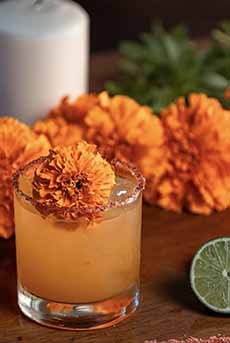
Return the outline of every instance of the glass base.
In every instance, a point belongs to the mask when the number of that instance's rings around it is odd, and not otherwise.
[[[71,304],[59,303],[40,298],[27,292],[22,286],[18,286],[18,304],[23,314],[36,322],[50,327],[67,330],[90,330],[108,327],[117,323],[123,320],[128,316],[135,311],[139,304],[139,289],[136,285],[119,295],[106,300],[90,303]]]

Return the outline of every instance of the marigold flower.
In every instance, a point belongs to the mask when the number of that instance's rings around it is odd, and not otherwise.
[[[96,146],[87,144],[84,140],[75,145],[64,147],[58,147],[50,151],[48,156],[36,169],[33,182],[33,197],[41,203],[58,208],[73,208],[82,209],[106,205],[108,201],[112,188],[115,182],[115,174],[110,164],[105,160],[101,156],[96,150]],[[69,216],[72,220],[70,213],[66,213],[62,216]]]
[[[161,113],[162,122],[164,126],[166,135],[166,142],[163,149],[166,159],[160,169],[155,170],[150,168],[146,171],[147,183],[145,198],[149,202],[157,204],[165,208],[180,211],[185,208],[195,213],[208,214],[214,210],[220,211],[225,209],[230,206],[230,111],[224,110],[219,102],[215,99],[209,98],[203,94],[191,94],[189,98],[189,104],[186,105],[184,98],[180,98]],[[151,166],[151,155],[149,160],[147,156],[146,157]]]
[[[0,167],[0,237],[2,237],[6,239],[10,237],[13,233],[14,231],[14,227],[12,223],[12,219],[14,215],[13,210],[13,201],[11,181],[10,175],[7,175],[7,171],[3,170],[2,171]]]
[[[89,110],[93,107],[98,104],[98,99],[97,95],[93,94],[86,94],[79,96],[76,100],[72,101],[71,101],[68,96],[65,96],[61,101],[55,108],[51,109],[50,113],[47,115],[50,117],[61,117],[65,119],[66,121],[81,124],[85,116]]]
[[[88,113],[85,118],[86,130],[85,136],[88,141],[97,145],[106,157],[110,159],[115,158],[113,157],[123,160],[127,160],[134,163],[138,166],[138,161],[143,158],[150,147],[156,147],[162,145],[164,138],[163,128],[159,119],[155,115],[154,117],[149,107],[141,106],[135,101],[125,96],[119,96],[109,97],[106,92],[102,92],[98,97],[99,101],[98,105],[93,107]]]
[[[43,134],[46,136],[50,143],[52,147],[54,147],[58,145],[71,145],[81,140],[83,135],[83,130],[80,126],[73,124],[67,122],[64,118],[60,117],[49,118],[42,120],[37,121],[33,127],[34,132],[38,134]]]
[[[45,136],[41,136],[35,135],[29,127],[13,118],[1,117],[0,120],[0,237],[8,238],[12,235],[14,231],[13,208],[13,193],[11,181],[11,178],[16,169],[27,163],[33,159],[37,158],[42,155],[46,155],[50,146],[50,145]]]

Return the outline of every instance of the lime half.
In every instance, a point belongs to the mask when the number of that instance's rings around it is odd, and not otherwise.
[[[190,273],[190,280],[192,288],[199,300],[211,310],[222,313],[230,313],[230,237],[222,237],[209,241],[201,247],[195,255],[192,262]]]

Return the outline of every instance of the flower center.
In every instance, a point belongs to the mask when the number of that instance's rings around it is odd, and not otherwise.
[[[81,180],[78,180],[75,184],[76,187],[79,191],[83,185]]]

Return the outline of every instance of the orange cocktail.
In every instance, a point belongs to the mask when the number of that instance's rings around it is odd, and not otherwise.
[[[139,280],[142,202],[141,192],[143,188],[143,180],[137,171],[119,162],[115,163],[116,181],[113,187],[108,204],[105,208],[99,210],[95,220],[89,221],[84,215],[74,220],[67,220],[58,218],[52,213],[46,216],[39,211],[39,207],[32,196],[32,178],[35,169],[40,162],[38,159],[17,173],[14,179],[15,191],[15,216],[18,278],[19,288],[19,306],[26,315],[39,322],[52,326],[61,326],[68,329],[76,329],[102,327],[118,321],[136,309],[139,299]]]

